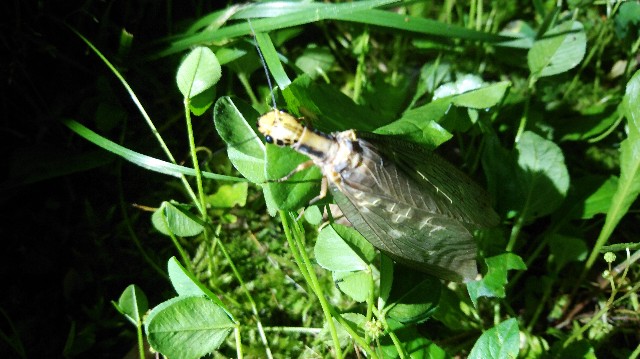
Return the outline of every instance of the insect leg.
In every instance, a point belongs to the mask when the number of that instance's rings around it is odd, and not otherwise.
[[[280,179],[274,180],[276,182],[283,182],[289,179],[298,172],[299,172],[310,167],[314,165],[314,163],[311,159],[300,164],[293,170],[288,174]]]
[[[317,196],[310,200],[309,205],[311,205],[325,197],[326,197],[328,186],[328,182],[326,178],[327,177],[323,177],[321,181],[321,185],[320,192]]]

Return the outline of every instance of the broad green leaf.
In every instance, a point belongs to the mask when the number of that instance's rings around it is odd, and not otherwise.
[[[429,62],[422,66],[420,73],[420,77],[418,81],[414,95],[408,109],[413,108],[414,104],[423,96],[428,93],[433,93],[444,81],[450,81],[451,75],[451,66],[447,63]]]
[[[341,291],[346,294],[354,300],[358,302],[363,302],[367,300],[370,293],[370,289],[374,289],[368,284],[371,283],[371,273],[368,271],[360,270],[358,271],[336,271],[332,272],[333,280]]]
[[[351,240],[348,244],[334,228],[343,226],[334,224],[325,227],[319,232],[314,251],[316,259],[319,265],[326,269],[333,271],[359,271],[368,269],[368,262],[373,258],[365,258],[365,256],[358,254],[363,252],[359,247],[363,247],[370,251],[370,248],[374,248],[358,233],[352,229],[348,232]]]
[[[221,79],[221,67],[214,53],[208,47],[197,47],[190,52],[181,64],[178,70],[176,78],[179,90],[185,98],[192,98],[202,93],[215,85]]]
[[[220,346],[235,327],[233,322],[222,308],[208,298],[200,296],[188,296],[174,298],[154,308],[148,316],[145,322],[145,327],[149,344],[157,351],[170,358],[196,359],[213,352]]]
[[[433,318],[440,322],[450,330],[457,332],[465,332],[472,331],[477,329],[476,325],[473,321],[469,321],[468,318],[477,315],[474,308],[467,298],[468,294],[464,292],[464,288],[460,288],[456,291],[453,290],[447,287],[442,287],[438,308],[434,311]]]
[[[528,219],[538,218],[553,212],[563,202],[569,187],[569,176],[561,149],[554,143],[539,136],[533,132],[525,131],[516,146],[518,152],[519,178],[519,183],[522,187],[520,190],[525,196],[521,209]]]
[[[231,208],[237,206],[243,207],[246,203],[248,187],[248,183],[244,182],[245,183],[238,183],[234,184],[222,185],[218,188],[216,192],[206,197],[206,202],[215,208]]]
[[[628,122],[630,127],[630,138],[638,138],[635,136],[640,130],[640,70],[633,75],[626,87],[625,95],[622,102],[622,111]]]
[[[400,114],[407,109],[407,99],[414,91],[414,79],[410,77],[401,77],[392,83],[388,81],[388,76],[379,73],[368,77],[364,84],[364,88],[358,100],[359,107],[363,107],[374,111],[380,119],[389,122],[397,119]],[[361,118],[360,122],[370,122]]]
[[[458,95],[452,98],[452,103],[457,106],[479,109],[486,109],[497,105],[503,98],[507,90],[512,84],[508,81],[504,81],[487,85]]]
[[[257,134],[257,131],[254,126],[259,114],[247,105],[241,103],[235,104],[230,97],[222,97],[216,103],[214,107],[214,121],[216,129],[223,140],[228,146],[227,150],[229,159],[234,166],[241,174],[252,182],[260,184],[266,181],[264,170],[265,164],[265,148],[263,143]],[[252,119],[251,126],[246,119]]]
[[[333,224],[331,227],[335,230],[338,235],[358,254],[358,256],[368,263],[372,262],[376,256],[376,250],[374,246],[367,240],[356,230],[352,227],[338,224]]]
[[[452,112],[451,105],[471,109],[485,109],[496,105],[503,97],[511,82],[502,82],[482,87],[481,78],[476,79],[478,83],[468,84],[471,80],[465,82],[465,78],[461,78],[459,83],[451,83],[452,89],[446,90],[442,86],[436,91],[446,92],[447,97],[437,98],[428,104],[406,111],[400,119],[379,128],[373,131],[378,134],[398,136],[405,140],[419,144],[432,149],[449,140],[452,136],[445,128],[457,129],[460,127],[450,124],[452,118],[443,121],[446,115]],[[469,114],[464,112],[464,118],[469,119]]]
[[[168,260],[168,274],[172,285],[180,297],[181,296],[200,296],[204,295],[214,302],[227,312],[227,315],[233,320],[235,320],[230,312],[226,308],[220,299],[212,292],[195,278],[193,274],[186,270],[174,256]]]
[[[168,274],[172,284],[179,296],[191,296],[206,295],[211,292],[203,287],[179,262],[174,256],[168,260]]]
[[[575,21],[569,21],[555,27],[544,34],[541,38],[537,39],[528,54],[528,62],[529,68],[533,76],[540,77],[551,76],[565,72],[577,66],[584,57],[586,50],[586,36],[582,23]]]
[[[204,229],[202,221],[189,212],[185,206],[168,202],[165,201],[152,215],[152,222],[155,228],[160,232],[166,235],[170,235],[172,233],[177,236],[186,237],[194,236],[200,234]]]
[[[400,322],[405,324],[422,322],[431,316],[438,305],[442,284],[439,279],[416,271],[407,267],[400,265],[394,265],[394,278],[391,290],[388,298],[383,298],[385,306],[383,309],[386,317],[392,318]]]
[[[189,108],[194,115],[199,116],[203,115],[211,106],[215,97],[216,93],[215,87],[212,87],[191,98],[189,102]]]
[[[319,168],[315,166],[296,173],[285,181],[278,181],[289,174],[296,169],[297,165],[310,159],[306,156],[301,154],[290,148],[282,148],[275,145],[268,144],[266,148],[266,176],[270,181],[263,188],[268,189],[275,208],[283,210],[297,210],[307,205],[313,198],[319,195],[322,176]]]
[[[525,264],[519,256],[513,253],[504,253],[499,255],[484,259],[488,269],[486,274],[482,280],[467,283],[467,289],[474,306],[477,306],[477,301],[479,297],[490,297],[505,298],[505,288],[507,281],[508,270],[526,270],[527,268]]]
[[[121,295],[116,306],[119,312],[123,314],[130,322],[136,326],[140,326],[142,323],[142,319],[148,309],[148,300],[142,289],[137,286],[132,284],[125,289]]]
[[[433,101],[426,105],[415,108],[405,112],[400,119],[379,128],[373,132],[377,134],[399,136],[403,139],[411,142],[418,143],[428,148],[433,149],[450,139],[453,136],[443,128],[438,122],[447,112],[451,105],[451,98],[444,98]]]
[[[434,91],[433,100],[458,95],[475,90],[483,86],[484,82],[480,76],[473,74],[464,74],[462,75],[457,75],[455,81],[445,83],[440,86]]]
[[[363,106],[359,106],[351,99],[334,86],[313,82],[309,76],[298,76],[282,93],[287,105],[288,110],[292,113],[304,117],[308,124],[315,128],[326,132],[341,131],[352,129],[367,131],[371,131],[384,124],[391,122],[393,118],[386,118],[382,114]]]
[[[595,215],[607,213],[611,205],[613,197],[618,187],[618,177],[611,176],[593,193],[585,199],[582,208],[581,219],[589,219],[594,217]]]
[[[485,144],[482,156],[482,162],[487,180],[488,189],[489,193],[500,194],[496,196],[498,213],[506,213],[509,217],[514,215],[517,211],[521,210],[523,203],[522,197],[525,190],[519,182],[519,170],[514,153],[509,151],[501,146],[498,139],[494,134],[490,133],[485,139]]]
[[[640,4],[631,1],[629,2],[624,2],[620,7],[616,13],[614,21],[616,34],[620,39],[624,39],[628,37],[637,39],[640,35]]]
[[[580,238],[566,236],[558,234],[553,234],[549,240],[550,251],[552,255],[550,259],[554,265],[554,272],[559,273],[566,264],[573,261],[582,261],[586,260],[588,253],[588,249],[584,241]]]
[[[328,73],[336,60],[330,49],[326,47],[318,47],[314,45],[311,45],[304,50],[302,55],[295,60],[295,65],[299,68],[311,78],[314,79],[319,76]]]
[[[518,358],[520,339],[518,324],[516,318],[511,318],[484,332],[476,342],[468,357],[470,359],[497,359]]]
[[[323,219],[323,210],[321,210],[325,207],[314,205],[306,208],[304,212],[304,217],[307,222],[313,225],[317,225],[318,226],[322,223]]]
[[[600,248],[606,244],[614,229],[622,218],[627,212],[640,193],[640,129],[637,124],[640,124],[640,108],[637,101],[640,97],[640,71],[637,71],[627,85],[625,96],[622,104],[623,111],[628,122],[628,138],[621,142],[620,155],[620,177],[618,183],[618,187],[613,197],[612,202],[606,217],[605,222],[594,247],[585,265],[586,269],[590,269],[599,254]]]
[[[504,29],[500,31],[500,35],[506,36],[512,39],[496,44],[496,50],[497,54],[501,55],[504,53],[497,51],[502,47],[506,48],[525,49],[530,49],[533,45],[536,35],[536,31],[526,22],[522,20],[514,20],[506,25]],[[512,61],[515,59],[505,59],[501,56],[497,58],[504,61]],[[513,52],[508,52],[509,54],[513,54]]]

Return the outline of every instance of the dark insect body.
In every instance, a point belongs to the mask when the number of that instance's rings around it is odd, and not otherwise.
[[[476,255],[477,247],[472,233],[475,229],[497,225],[499,218],[491,207],[488,195],[468,177],[452,165],[435,154],[410,143],[365,135],[358,136],[354,130],[325,134],[309,129],[288,113],[274,110],[260,117],[258,127],[268,143],[289,147],[310,157],[311,161],[320,168],[328,181],[335,201],[351,224],[378,249],[398,262],[442,279],[460,282],[474,280],[477,275]]]

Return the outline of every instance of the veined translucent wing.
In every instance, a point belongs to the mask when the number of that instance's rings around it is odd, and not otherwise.
[[[475,228],[492,226],[498,223],[498,217],[492,209],[487,194],[462,172],[435,154],[420,148],[416,145],[379,136],[357,139],[357,146],[362,154],[362,163],[357,168],[341,170],[342,190],[335,186],[331,186],[335,200],[347,218],[357,230],[383,252],[399,262],[444,279],[455,281],[473,280],[477,274],[476,259],[477,248],[472,232]]]
[[[390,160],[404,173],[411,177],[423,192],[429,194],[438,207],[443,209],[442,213],[468,224],[475,228],[488,228],[498,225],[499,217],[494,211],[491,205],[491,200],[487,192],[474,181],[456,167],[433,152],[427,150],[416,144],[397,139],[392,136],[384,136],[367,133],[358,133],[358,137],[362,140],[373,144],[382,157]]]

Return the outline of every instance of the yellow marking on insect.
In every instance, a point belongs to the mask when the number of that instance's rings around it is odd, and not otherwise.
[[[277,110],[273,110],[258,118],[258,129],[265,137],[265,141],[279,146],[289,146],[295,150],[308,156],[320,168],[327,179],[341,189],[341,179],[339,173],[333,169],[341,165],[346,166],[352,165],[352,148],[347,143],[356,139],[355,132],[347,131],[329,135],[314,131],[305,126],[297,119],[288,113]]]

